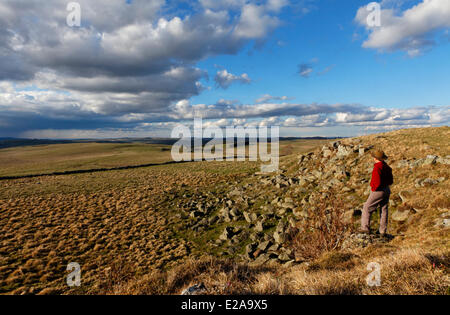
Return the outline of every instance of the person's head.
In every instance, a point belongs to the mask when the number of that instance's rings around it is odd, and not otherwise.
[[[374,159],[375,162],[382,162],[386,160],[388,158],[383,151],[379,150],[377,150],[371,153],[371,154]]]

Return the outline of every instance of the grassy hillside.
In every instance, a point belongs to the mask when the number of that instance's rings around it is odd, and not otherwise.
[[[282,160],[280,173],[266,176],[258,174],[259,166],[257,162],[200,162],[97,173],[0,181],[0,293],[26,293],[179,294],[184,287],[204,281],[208,294],[261,294],[423,294],[448,293],[450,240],[448,226],[450,202],[448,164],[450,127],[436,128],[406,130],[339,141],[314,142],[296,141],[282,144]],[[365,238],[355,233],[359,221],[358,212],[366,198],[372,163],[369,152],[377,147],[384,149],[394,170],[395,184],[392,188],[389,232],[393,237],[387,240],[374,237]],[[78,262],[82,267],[82,288],[70,289],[65,285],[66,267],[69,262]],[[371,262],[379,262],[382,268],[382,286],[370,287],[366,285],[367,265]],[[93,157],[102,150],[92,150],[92,160],[105,158]]]

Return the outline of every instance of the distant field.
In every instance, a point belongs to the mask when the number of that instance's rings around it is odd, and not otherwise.
[[[155,163],[162,163],[172,161],[171,152],[171,146],[167,145],[136,143],[70,143],[68,144],[59,144],[18,147],[4,149],[0,149],[0,176],[21,176],[35,174],[44,174],[56,172],[108,168],[141,165]],[[290,140],[280,142],[280,152],[281,156],[299,153],[307,151],[320,144],[326,142],[326,140]]]
[[[118,167],[123,166],[166,162],[171,160],[170,150],[170,146],[165,145],[143,144],[138,143],[120,144],[98,143],[76,143],[72,144],[60,144],[10,148],[0,150],[0,176],[15,176],[63,171]]]

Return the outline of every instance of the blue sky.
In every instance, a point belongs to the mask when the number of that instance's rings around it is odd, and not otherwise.
[[[415,106],[431,105],[444,106],[450,103],[450,42],[439,45],[421,56],[412,59],[403,52],[383,53],[361,47],[365,31],[354,23],[355,12],[368,1],[344,1],[322,0],[315,3],[317,8],[300,18],[288,11],[281,16],[284,26],[275,31],[264,47],[258,50],[251,43],[236,56],[219,56],[200,62],[198,66],[208,70],[209,75],[213,77],[218,65],[228,69],[233,73],[248,73],[255,83],[249,85],[235,85],[226,90],[213,89],[193,98],[194,103],[213,103],[222,98],[227,99],[237,98],[245,103],[251,103],[267,91],[274,95],[286,95],[304,103],[358,103],[378,107],[392,107],[405,108]],[[298,75],[298,64],[311,62],[315,57],[319,61],[313,64],[315,74],[306,79]],[[328,66],[333,68],[325,74],[317,75],[318,72],[324,71]],[[359,34],[359,39],[355,39],[355,34]]]
[[[282,135],[291,136],[347,136],[405,128],[448,125],[450,118],[450,0],[384,0],[379,2],[380,25],[372,27],[367,26],[368,1],[312,0],[295,1],[281,0],[228,0],[168,1],[80,0],[80,26],[68,26],[66,17],[77,12],[68,11],[63,0],[50,0],[45,2],[19,0],[2,2],[0,8],[0,136],[43,138],[109,138],[127,136],[168,136],[175,124],[192,122],[194,117],[201,116],[211,125],[280,126]]]

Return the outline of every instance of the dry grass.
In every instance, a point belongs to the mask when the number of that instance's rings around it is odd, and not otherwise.
[[[366,279],[370,273],[367,269],[367,264],[373,261],[349,254],[326,253],[319,260],[314,268],[310,265],[301,265],[290,269],[277,266],[253,267],[228,260],[221,260],[211,257],[198,260],[189,260],[185,263],[167,272],[154,272],[143,277],[131,280],[125,283],[106,280],[113,284],[103,288],[102,294],[178,294],[185,288],[198,283],[203,283],[207,289],[203,294],[211,294],[216,295],[229,294],[296,295],[300,294],[313,295],[402,295],[425,294],[449,294],[449,276],[444,268],[448,268],[448,252],[428,254],[416,249],[404,249],[392,254],[379,257],[375,260],[381,265],[381,287],[371,287],[367,285]],[[439,259],[440,263],[433,263],[433,259]]]
[[[317,259],[322,253],[339,249],[345,237],[351,230],[351,225],[344,222],[344,214],[345,210],[342,200],[336,198],[336,192],[330,191],[329,197],[322,197],[319,202],[317,209],[308,209],[308,218],[303,220],[298,226],[299,230],[298,234],[293,238],[291,246],[298,258],[305,260]]]
[[[181,232],[189,228],[184,220],[177,216],[188,200],[181,197],[187,193],[195,199],[209,198],[213,203],[216,197],[211,191],[211,186],[217,188],[237,178],[245,177],[248,169],[253,170],[252,164],[236,164],[205,163],[196,165],[184,164],[181,168],[176,166],[155,167],[136,170],[5,181],[0,182],[0,293],[22,293],[34,287],[35,292],[48,288],[54,288],[51,292],[72,293],[65,284],[66,267],[69,262],[78,262],[82,267],[82,290],[77,293],[84,293],[99,282],[106,268],[119,259],[132,264],[135,274],[143,275],[157,269],[169,268],[176,265],[178,261],[198,251],[194,242]]]
[[[199,283],[204,283],[207,289],[206,294],[215,294],[219,295],[226,294],[252,294],[252,284],[256,282],[259,275],[269,271],[274,273],[277,268],[263,267],[249,267],[248,265],[237,263],[229,259],[225,260],[212,257],[207,257],[199,260],[193,259],[189,259],[183,264],[168,271],[156,271],[143,277],[132,280],[124,283],[115,279],[123,279],[124,275],[121,274],[108,276],[105,280],[107,284],[100,293],[107,294],[143,294],[147,295],[162,294],[180,294],[183,289],[192,285]]]
[[[194,163],[101,173],[0,181],[0,293],[125,294],[178,294],[187,286],[203,281],[211,294],[449,294],[449,230],[434,228],[435,220],[448,212],[450,198],[448,189],[450,170],[444,165],[422,166],[411,171],[407,168],[394,168],[395,184],[392,188],[392,198],[397,204],[390,208],[391,213],[404,208],[415,209],[410,219],[402,223],[391,222],[389,229],[396,237],[391,243],[348,252],[338,250],[344,235],[350,231],[350,226],[342,222],[343,212],[362,205],[367,184],[360,179],[369,179],[372,162],[369,156],[358,157],[357,167],[349,165],[352,177],[344,184],[352,189],[348,193],[335,194],[339,200],[327,198],[318,201],[319,207],[308,212],[310,218],[297,225],[303,232],[294,239],[293,245],[299,256],[309,262],[288,268],[278,265],[251,267],[237,260],[239,251],[230,259],[211,258],[220,250],[205,246],[216,239],[225,226],[219,225],[197,234],[192,231],[189,219],[180,218],[179,213],[190,208],[189,201],[196,200],[211,202],[216,210],[223,206],[216,201],[236,187],[243,188],[246,184],[245,196],[253,202],[247,206],[259,214],[260,206],[270,204],[275,197],[290,197],[298,204],[305,195],[294,187],[277,188],[272,185],[260,185],[260,177],[252,176],[258,169],[257,163]],[[423,158],[430,154],[444,156],[450,154],[450,127],[417,130],[404,130],[386,134],[363,137],[360,142],[381,147],[386,151],[391,165],[403,159]],[[82,289],[70,291],[65,284],[66,265],[74,260],[82,265]],[[370,288],[366,285],[367,265],[372,261],[382,265],[382,286]],[[285,156],[281,166],[289,175],[296,174],[298,167],[297,156]],[[415,187],[415,179],[445,177],[444,181],[431,187]],[[400,191],[411,191],[408,200],[403,205],[397,196]],[[285,146],[285,153],[301,151],[294,142]],[[267,233],[271,233],[278,222],[269,222]],[[320,166],[320,160],[311,161],[311,165]],[[92,156],[94,160],[105,157]],[[245,207],[243,202],[237,206]]]

